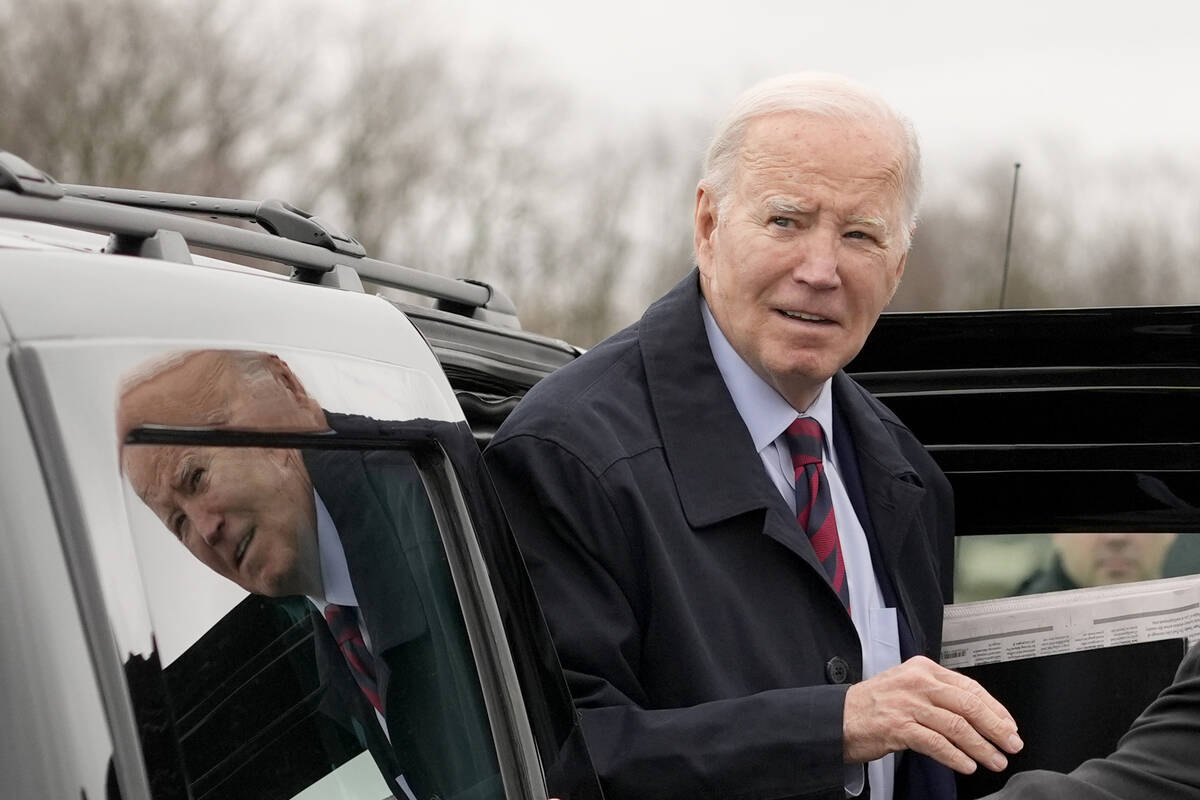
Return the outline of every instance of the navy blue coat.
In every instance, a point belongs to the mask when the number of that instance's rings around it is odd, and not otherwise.
[[[771,483],[715,364],[703,327],[695,270],[632,325],[535,386],[500,430],[484,456],[541,600],[608,800],[627,798],[843,798],[842,717],[846,689],[862,675],[861,648],[855,629],[785,501]],[[943,602],[950,596],[953,517],[951,487],[926,452],[896,417],[842,372],[834,377],[835,437],[848,479],[849,493],[866,530],[884,595],[900,609],[902,653],[938,656]],[[924,773],[910,780],[901,765],[897,797],[928,795]]]

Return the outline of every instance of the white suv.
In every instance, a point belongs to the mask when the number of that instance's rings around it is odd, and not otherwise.
[[[520,331],[511,304],[487,286],[449,279],[366,258],[357,241],[282,203],[259,204],[61,185],[9,154],[0,155],[0,352],[7,367],[0,379],[0,602],[1,607],[0,699],[6,721],[0,764],[7,798],[367,798],[397,797],[528,798],[600,796],[560,671],[519,555],[478,464],[479,447],[528,385],[579,353],[569,345]],[[366,466],[363,481],[402,490],[425,514],[395,525],[384,550],[422,555],[403,562],[420,594],[419,621],[439,644],[424,655],[428,669],[396,671],[387,696],[420,718],[399,721],[374,714],[357,693],[338,695],[345,670],[314,653],[324,632],[304,598],[260,598],[211,572],[179,546],[122,475],[118,452],[145,446],[209,448],[270,447],[342,455]],[[331,435],[230,433],[216,428],[138,429],[119,441],[116,420],[119,387],[137,370],[182,351],[257,351],[282,358],[324,410],[375,424]],[[239,253],[291,267],[292,279],[195,254],[196,247]],[[360,277],[439,300],[441,308],[406,306],[363,292]],[[248,218],[270,231],[265,234],[195,217],[194,213]]]

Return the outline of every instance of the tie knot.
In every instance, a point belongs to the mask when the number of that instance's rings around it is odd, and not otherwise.
[[[790,450],[794,458],[799,457],[820,461],[822,457],[823,443],[823,433],[820,425],[815,419],[808,417],[801,417],[794,420],[785,431]]]

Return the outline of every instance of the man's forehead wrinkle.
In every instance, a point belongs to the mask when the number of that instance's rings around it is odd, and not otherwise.
[[[744,187],[751,187],[756,181],[775,180],[802,187],[808,184],[835,181],[861,186],[866,189],[874,185],[883,184],[894,190],[899,191],[902,174],[901,164],[898,159],[886,157],[854,160],[841,163],[811,159],[807,156],[798,158],[793,154],[771,149],[756,151],[746,149],[743,154],[737,180]]]
[[[786,177],[790,180],[796,180],[801,172],[808,172],[803,168],[806,166],[787,154],[775,150],[747,148],[743,151],[740,166],[734,181],[746,188],[756,183],[778,177]]]
[[[847,221],[851,224],[881,229],[885,232],[889,232],[891,227],[885,218],[878,216],[852,214],[847,217]]]
[[[899,184],[882,175],[851,180],[848,186],[840,186],[835,196],[822,198],[823,190],[831,181],[827,175],[794,168],[786,181],[754,186],[752,177],[741,187],[745,196],[762,209],[769,212],[809,214],[828,209],[846,224],[865,224],[891,231],[894,225],[888,218],[893,200],[899,201]],[[881,184],[889,190],[882,194],[878,191]]]
[[[196,375],[193,385],[193,405],[197,423],[216,425],[228,422],[234,393],[236,389],[236,376],[224,359],[210,358],[208,364],[202,365],[202,370]]]
[[[860,192],[851,192],[835,198],[830,209],[843,221],[849,224],[862,224],[890,229],[891,225],[880,207],[881,199],[868,197],[859,197]],[[806,187],[798,187],[790,191],[781,191],[775,187],[770,187],[765,191],[761,192],[755,200],[764,209],[773,213],[813,214],[827,207],[824,202],[807,197]]]
[[[179,447],[147,446],[135,446],[130,455],[131,461],[130,471],[131,484],[140,498],[157,513],[170,506],[178,463],[184,454]]]
[[[881,180],[896,192],[900,192],[903,180],[903,172],[902,163],[898,157],[885,162],[884,166],[876,180]]]
[[[741,152],[742,160],[775,157],[789,163],[798,152],[809,153],[814,149],[808,145],[820,128],[827,134],[832,128],[839,140],[845,142],[847,147],[856,149],[865,156],[856,166],[868,170],[882,166],[889,172],[899,177],[902,173],[907,154],[904,133],[893,126],[866,121],[846,122],[803,114],[801,111],[790,120],[774,120],[768,116],[748,129]]]
[[[128,430],[147,425],[175,425],[186,424],[190,415],[189,404],[186,400],[186,393],[179,392],[179,382],[171,372],[143,384],[124,397],[121,402],[120,415],[122,430]]]
[[[768,196],[765,201],[765,206],[772,212],[788,214],[808,214],[813,213],[816,209],[815,205],[774,196]]]
[[[189,425],[219,425],[227,419],[230,392],[226,385],[228,381],[223,361],[208,353],[199,353],[145,384],[146,398],[140,403],[141,411],[137,424]]]

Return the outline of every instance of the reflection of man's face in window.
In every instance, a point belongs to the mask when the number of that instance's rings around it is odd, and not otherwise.
[[[128,447],[125,460],[128,477],[136,492],[197,559],[213,570],[251,592],[264,595],[321,594],[316,542],[315,510],[311,483],[297,450],[168,446]]]
[[[1076,585],[1084,587],[1161,578],[1167,551],[1177,536],[1173,533],[1059,533],[1054,535],[1054,544],[1062,560],[1063,569]]]
[[[137,494],[201,563],[251,592],[271,596],[322,593],[312,484],[298,450],[184,446],[126,446],[122,456],[123,468]],[[147,424],[304,431],[326,429],[324,415],[283,362],[267,354],[202,351],[168,363],[124,392],[119,405],[120,431]]]

